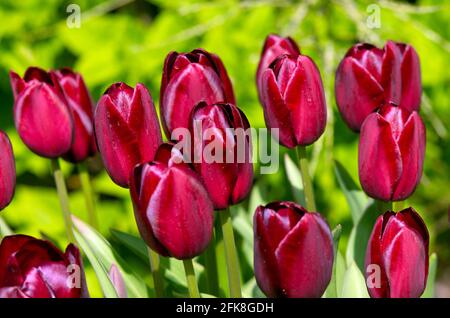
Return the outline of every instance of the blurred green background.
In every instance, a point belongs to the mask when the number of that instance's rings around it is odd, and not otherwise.
[[[0,126],[11,138],[16,158],[17,186],[14,201],[0,214],[14,232],[47,237],[65,246],[65,233],[48,161],[33,154],[22,143],[15,131],[12,114],[13,101],[7,72],[12,69],[21,75],[30,64],[48,69],[69,66],[82,73],[94,99],[98,100],[104,90],[113,82],[124,81],[131,85],[141,82],[148,86],[157,105],[164,58],[169,51],[187,51],[201,47],[218,54],[222,59],[233,81],[239,107],[245,112],[252,126],[264,127],[263,113],[258,101],[255,84],[255,73],[264,39],[270,33],[292,36],[299,44],[303,53],[312,57],[319,66],[326,89],[329,112],[329,120],[325,135],[310,149],[319,211],[324,214],[332,228],[340,223],[344,227],[340,250],[344,251],[352,225],[349,207],[335,177],[333,159],[341,161],[357,183],[357,136],[345,126],[336,108],[333,89],[335,69],[348,48],[356,42],[365,41],[381,46],[389,39],[412,44],[420,55],[424,93],[421,111],[427,128],[427,145],[424,175],[416,192],[408,201],[424,218],[431,234],[431,251],[439,254],[437,296],[450,296],[450,232],[449,228],[450,174],[449,100],[450,74],[448,67],[450,56],[450,6],[441,1],[358,1],[354,0],[316,1],[256,1],[120,0],[75,0],[71,1],[1,0],[0,5]],[[110,240],[120,255],[140,271],[144,280],[150,279],[145,264],[116,241],[109,229],[137,234],[128,191],[113,184],[102,168],[97,157],[88,162],[97,196],[101,233]],[[242,205],[249,217],[255,205],[273,200],[294,200],[283,165],[277,173],[270,175],[256,175],[252,199]],[[76,168],[64,163],[73,213],[86,220],[85,207]],[[247,224],[238,231],[244,283],[252,278],[251,247],[251,233]],[[70,3],[79,4],[82,16],[80,28],[69,28],[66,22],[71,13],[65,12]],[[91,268],[87,265],[89,286],[92,296],[102,295]],[[373,12],[375,2],[381,18],[379,28],[369,28],[366,21]],[[281,148],[280,164],[284,163],[285,150]]]

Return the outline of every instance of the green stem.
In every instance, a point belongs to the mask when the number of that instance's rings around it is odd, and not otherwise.
[[[164,296],[164,282],[161,269],[160,262],[160,258],[159,254],[154,251],[150,248],[148,248],[148,252],[150,265],[153,279],[153,283],[156,297],[160,298]]]
[[[394,201],[396,202],[392,202],[392,209],[396,212],[398,212],[404,209],[405,203],[405,201]]]
[[[309,212],[316,211],[316,207],[313,187],[309,172],[307,155],[306,152],[306,148],[301,146],[296,147],[300,170],[302,176],[303,188],[306,204],[306,208]]]
[[[205,260],[205,267],[208,286],[208,292],[212,295],[218,295],[218,274],[216,254],[216,242],[214,232],[212,237],[211,242],[204,254]]]
[[[188,260],[183,260],[183,261],[186,277],[188,287],[190,298],[200,298],[200,294],[199,292],[194,269],[192,259],[186,259]]]
[[[220,220],[223,236],[228,275],[230,294],[231,298],[242,298],[240,282],[239,264],[237,252],[235,242],[233,230],[231,217],[229,208],[225,209],[225,210],[218,212]]]
[[[75,240],[73,230],[73,225],[71,217],[71,212],[70,212],[68,195],[67,190],[62,171],[60,167],[58,158],[56,158],[51,160],[51,167],[52,171],[55,181],[57,191],[65,224],[67,235],[69,242],[75,243]]]
[[[92,186],[88,170],[85,163],[77,164],[78,171],[85,202],[88,215],[89,224],[94,228],[98,230],[98,222],[95,207],[95,198],[94,200],[95,195]]]
[[[393,206],[392,202],[388,201],[389,202],[378,200],[376,200],[376,205],[379,213],[383,213],[387,211],[391,211],[393,210]]]

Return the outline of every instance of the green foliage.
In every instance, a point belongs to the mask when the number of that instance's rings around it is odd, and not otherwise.
[[[334,101],[334,71],[348,48],[357,41],[369,41],[381,46],[387,39],[411,43],[417,50],[421,60],[424,94],[421,112],[427,128],[427,148],[423,179],[416,192],[408,201],[425,219],[431,235],[431,250],[439,255],[437,278],[444,277],[450,266],[449,231],[446,211],[450,203],[450,141],[448,129],[450,125],[448,89],[450,82],[450,74],[447,67],[450,54],[450,4],[434,0],[424,0],[415,5],[404,2],[380,1],[381,29],[369,29],[366,24],[367,8],[373,1],[340,0],[334,1],[313,0],[309,1],[226,0],[220,1],[106,0],[78,0],[83,17],[80,28],[68,28],[66,8],[70,1],[21,0],[2,0],[0,4],[0,87],[1,105],[0,128],[10,135],[15,153],[18,179],[14,202],[1,213],[0,232],[5,234],[8,228],[18,233],[49,237],[61,247],[66,245],[62,220],[48,162],[30,152],[19,139],[13,125],[12,109],[13,101],[7,72],[12,69],[22,74],[29,65],[51,68],[69,66],[82,73],[96,101],[112,82],[124,81],[132,85],[141,82],[148,86],[157,104],[164,58],[169,51],[187,51],[200,47],[213,51],[222,58],[233,81],[239,106],[246,114],[253,127],[264,127],[264,117],[258,101],[255,84],[255,73],[264,38],[270,33],[290,35],[300,43],[303,53],[312,56],[320,68],[326,90],[329,120],[325,134],[311,149],[311,163],[318,209],[327,219],[331,227],[342,224],[342,232],[337,255],[336,277],[338,294],[348,295],[361,281],[361,266],[367,239],[377,213],[365,212],[370,205],[358,187],[357,164],[357,136],[348,129],[341,119]],[[138,236],[128,192],[114,185],[102,168],[99,157],[88,162],[97,196],[101,235],[113,244],[111,248],[135,270],[150,282],[145,247]],[[302,202],[302,187],[295,164],[294,154],[280,148],[280,171],[271,175],[256,175],[255,186],[249,199],[233,210],[245,295],[261,296],[253,277],[252,250],[252,215],[257,206],[273,200],[291,200]],[[80,219],[87,220],[84,202],[76,169],[66,163],[63,168],[69,188],[71,209]],[[164,260],[169,293],[173,296],[187,294],[182,264],[171,260]],[[92,296],[102,296],[107,287],[102,283],[98,284],[94,274],[101,267],[107,274],[112,259],[102,261],[86,252],[87,277]],[[223,255],[218,254],[219,277],[223,296],[227,291]],[[206,284],[200,258],[195,264],[201,292],[205,290]],[[94,250],[85,237],[84,242]]]

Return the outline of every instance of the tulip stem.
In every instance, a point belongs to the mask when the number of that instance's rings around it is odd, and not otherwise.
[[[383,213],[387,211],[391,211],[393,210],[393,206],[391,201],[387,202],[379,200],[376,200],[376,206],[377,208],[379,213]]]
[[[298,146],[296,149],[299,162],[300,171],[302,176],[303,189],[306,203],[306,209],[311,212],[316,211],[316,207],[313,187],[309,172],[308,160],[306,151],[306,147]]]
[[[154,251],[150,248],[148,248],[148,252],[150,265],[153,279],[153,283],[155,292],[155,296],[158,298],[162,298],[164,295],[164,282],[161,270],[160,262],[160,258],[159,254]]]
[[[70,243],[75,243],[75,240],[73,230],[73,226],[69,204],[68,194],[62,171],[60,167],[59,161],[58,157],[51,160],[51,167],[52,173],[54,177],[57,191],[65,224],[68,239]]]
[[[200,298],[200,294],[199,292],[194,269],[192,259],[186,259],[188,260],[183,260],[184,267],[190,298]]]
[[[394,201],[396,202],[392,202],[392,208],[395,212],[399,212],[399,211],[403,210],[405,201]]]
[[[95,229],[98,230],[98,222],[95,207],[95,201],[94,197],[95,195],[92,186],[88,170],[85,163],[77,164],[78,171],[85,202],[88,215],[89,224]]]
[[[235,242],[234,236],[231,216],[229,207],[225,210],[218,212],[221,225],[222,229],[225,252],[227,267],[228,278],[229,282],[230,296],[233,298],[242,298],[241,291],[240,281],[239,264],[238,257]]]
[[[205,260],[205,267],[208,284],[208,292],[212,295],[217,295],[219,289],[217,264],[216,253],[216,239],[213,231],[213,236],[211,240],[210,244],[204,254]]]

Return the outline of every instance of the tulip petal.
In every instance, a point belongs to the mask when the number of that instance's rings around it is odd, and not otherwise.
[[[8,205],[11,201],[13,197],[15,189],[16,180],[16,176],[14,156],[12,146],[8,137],[3,131],[0,131],[0,196],[0,211]]]
[[[300,55],[297,59],[297,67],[287,86],[284,96],[285,103],[291,114],[290,120],[295,136],[297,145],[307,146],[311,144],[321,136],[325,129],[327,112],[325,98],[322,81],[320,77],[320,73],[314,62],[308,56]]]
[[[288,148],[293,148],[297,145],[292,127],[289,109],[286,106],[280,91],[274,74],[271,69],[267,69],[263,74],[262,80],[261,99],[264,110],[264,116],[267,127],[271,129],[279,129],[279,143]]]
[[[165,246],[172,256],[178,259],[188,259],[198,255],[206,249],[212,236],[213,212],[212,202],[209,200],[207,192],[194,172],[187,174],[185,170],[179,170],[175,167],[172,167],[158,185],[151,198],[147,211],[147,217],[149,220],[156,238]]]
[[[422,175],[425,154],[426,134],[425,127],[419,115],[415,112],[413,112],[407,122],[399,138],[398,143],[401,155],[402,163],[402,174],[395,188],[392,200],[403,200],[407,198],[412,194],[419,183]]]
[[[385,91],[386,101],[387,102],[399,107],[401,99],[402,91],[402,72],[401,68],[402,54],[397,44],[391,41],[387,41],[385,48],[385,53],[383,57],[382,76],[381,83]]]
[[[378,114],[375,113],[368,116],[361,129],[358,158],[358,167],[361,186],[368,195],[374,198],[386,201],[391,200],[395,186],[400,178],[402,170],[401,154],[398,146],[393,137],[391,128],[389,123]]]
[[[335,87],[336,101],[340,112],[344,120],[351,129],[355,131],[359,131],[362,124],[367,116],[381,106],[384,102],[384,91],[379,83],[362,65],[352,58],[346,58],[340,64],[336,73]]]
[[[34,239],[31,237],[26,235],[18,235],[14,235],[8,236],[3,238],[0,245],[0,266],[7,266],[10,262],[10,257],[16,253],[25,244]],[[3,286],[7,284],[7,280],[10,281],[20,281],[20,278],[16,277],[21,274],[16,272],[16,275],[0,269],[0,286]]]
[[[275,254],[278,261],[278,267],[282,274],[280,278],[280,284],[287,297],[306,298],[321,297],[331,279],[333,260],[333,245],[331,231],[326,223],[318,213],[306,213],[297,224],[283,240],[277,249]]]
[[[405,50],[403,54],[403,59],[401,65],[402,87],[402,92],[400,106],[410,111],[418,111],[420,106],[422,89],[421,80],[421,74],[419,57],[417,53],[412,46],[408,45]]]

